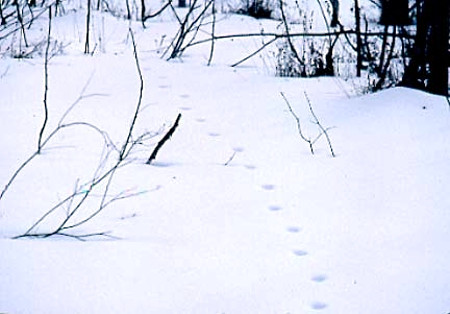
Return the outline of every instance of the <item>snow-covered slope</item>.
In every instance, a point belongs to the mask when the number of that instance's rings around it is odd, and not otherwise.
[[[315,313],[446,313],[450,311],[450,228],[450,198],[447,191],[450,183],[450,113],[445,99],[401,87],[366,96],[354,96],[351,86],[335,78],[305,79],[274,78],[251,62],[247,67],[229,68],[229,57],[241,55],[254,41],[236,45],[237,52],[218,50],[213,67],[204,66],[210,47],[197,48],[180,61],[165,62],[153,50],[165,28],[174,27],[172,22],[154,22],[147,31],[135,30],[145,85],[142,109],[135,132],[156,132],[150,146],[143,146],[133,157],[134,163],[118,170],[109,193],[139,194],[114,203],[89,223],[74,231],[78,234],[109,231],[121,240],[94,239],[85,243],[65,237],[13,240],[9,238],[21,234],[52,206],[74,190],[76,183],[88,180],[97,167],[104,143],[94,131],[78,128],[62,132],[20,174],[0,202],[0,312],[11,313]],[[69,22],[83,19],[77,14],[62,17],[54,31],[71,43],[64,54],[51,59],[49,70],[49,131],[80,95],[86,95],[67,116],[68,121],[86,121],[106,130],[114,143],[120,143],[126,135],[138,98],[139,82],[125,23],[107,18],[103,21],[111,35],[105,34],[104,53],[91,56],[82,55]],[[0,181],[3,187],[19,165],[37,148],[37,136],[43,120],[43,59],[26,60],[1,59],[0,112]],[[296,122],[279,92],[284,93],[301,122],[303,133],[312,138],[319,134],[303,94],[307,92],[317,118],[328,131],[337,158],[332,158],[324,136],[315,145],[315,156],[299,135]],[[153,166],[144,164],[153,147],[171,125],[179,112],[183,117],[171,140],[163,146]],[[255,27],[248,18],[230,17],[238,28]]]

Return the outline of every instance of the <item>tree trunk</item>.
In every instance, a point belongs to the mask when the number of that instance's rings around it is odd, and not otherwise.
[[[430,0],[430,13],[431,31],[429,41],[429,49],[428,53],[429,67],[430,72],[427,90],[432,93],[447,96],[448,94],[448,68],[449,64],[448,55],[449,26],[448,17],[448,13],[449,1],[437,0]]]
[[[339,19],[339,0],[330,0],[332,7],[332,16],[330,24],[330,27],[335,27],[338,25]]]
[[[448,73],[449,59],[448,52],[449,28],[448,15],[449,5],[448,1],[436,0],[418,0],[417,7],[417,27],[416,36],[411,58],[403,76],[402,85],[409,87],[422,89],[436,94],[448,96]]]
[[[6,25],[6,20],[3,14],[3,1],[0,1],[0,13],[1,25]]]
[[[380,24],[389,26],[393,26],[410,25],[409,16],[408,0],[381,0],[381,7],[382,11],[381,13]]]

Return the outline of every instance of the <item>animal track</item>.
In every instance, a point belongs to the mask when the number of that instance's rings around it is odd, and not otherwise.
[[[325,309],[328,305],[326,303],[317,301],[312,303],[311,304],[311,308],[315,310],[320,310]]]
[[[137,213],[133,213],[133,214],[121,216],[119,219],[122,220],[124,220],[137,217]]]
[[[286,228],[287,231],[291,233],[297,233],[301,231],[301,228],[294,226],[290,226]]]
[[[208,133],[209,136],[214,137],[219,137],[220,135],[220,133],[212,132]]]
[[[196,121],[202,123],[206,122],[206,119],[202,118],[197,118]]]
[[[267,208],[269,208],[269,210],[273,211],[277,211],[282,210],[282,207],[277,205],[271,205]]]
[[[307,252],[303,250],[294,250],[293,252],[295,255],[300,257],[308,255],[308,252]]]
[[[326,281],[329,278],[326,275],[322,274],[317,274],[319,275],[315,275],[312,277],[311,278],[312,281],[319,283]]]
[[[256,166],[252,165],[245,165],[244,167],[247,169],[252,170],[256,169]]]
[[[235,147],[232,149],[236,152],[243,152],[244,150],[244,148],[242,147]]]
[[[266,190],[270,191],[275,189],[275,185],[271,184],[264,184],[260,186],[265,190]]]
[[[178,96],[181,98],[186,98],[184,99],[191,97],[187,94],[182,94]]]
[[[184,111],[189,111],[193,109],[190,107],[180,107],[180,109]]]

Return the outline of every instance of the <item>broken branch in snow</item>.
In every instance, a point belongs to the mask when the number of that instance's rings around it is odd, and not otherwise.
[[[99,237],[103,237],[116,240],[120,239],[119,237],[108,234],[111,232],[100,232],[96,233],[92,233],[81,235],[76,235],[65,233],[58,233],[59,236],[67,237],[75,239],[79,241],[85,242],[87,237],[88,238]],[[43,238],[47,237],[51,236],[50,235],[43,233],[41,234],[20,235],[19,236],[13,237],[13,239],[17,239],[25,237]]]
[[[232,155],[230,157],[224,164],[224,166],[228,166],[234,158],[237,152],[235,150]]]
[[[155,159],[157,154],[161,148],[171,137],[175,131],[179,124],[179,122],[181,118],[181,114],[179,113],[173,125],[165,135],[157,144],[149,158],[146,163],[147,164],[151,164],[151,162]]]

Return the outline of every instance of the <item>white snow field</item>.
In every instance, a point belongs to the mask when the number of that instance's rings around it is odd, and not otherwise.
[[[104,148],[102,137],[90,128],[78,127],[60,131],[20,173],[0,201],[0,313],[199,313],[227,313],[440,314],[450,313],[450,110],[445,98],[399,87],[369,95],[357,95],[353,86],[337,78],[298,79],[273,77],[268,53],[234,68],[228,66],[259,46],[260,38],[217,42],[213,64],[208,68],[209,44],[187,50],[182,59],[168,62],[160,58],[162,34],[172,34],[178,24],[165,16],[148,22],[146,31],[137,23],[133,25],[145,84],[141,111],[133,134],[155,132],[154,137],[129,157],[133,162],[118,170],[107,194],[132,196],[111,204],[89,222],[66,232],[77,236],[106,231],[116,238],[92,237],[83,242],[67,236],[11,239],[22,234],[53,206],[94,175]],[[53,20],[53,38],[64,45],[63,51],[49,61],[48,134],[78,97],[84,96],[65,117],[66,122],[84,121],[103,129],[117,146],[125,140],[138,99],[140,84],[126,21],[95,14],[93,38],[98,50],[91,56],[84,55],[84,12],[80,10]],[[0,59],[0,181],[2,189],[23,161],[36,151],[39,132],[43,123],[44,57],[37,55],[30,59]],[[307,92],[317,118],[328,131],[336,156],[332,158],[324,135],[314,144],[315,154],[310,153],[308,144],[299,137],[296,121],[279,92],[283,92],[300,120],[304,134],[312,139],[319,133],[303,93]],[[233,15],[220,15],[217,32],[229,33],[275,27],[277,23]],[[156,144],[169,129],[178,113],[183,114],[178,128],[161,149],[153,165],[144,164]],[[40,232],[51,231],[69,208],[64,206],[41,225]],[[30,38],[44,41],[48,22],[44,17],[30,31]],[[93,193],[93,203],[103,196]]]

